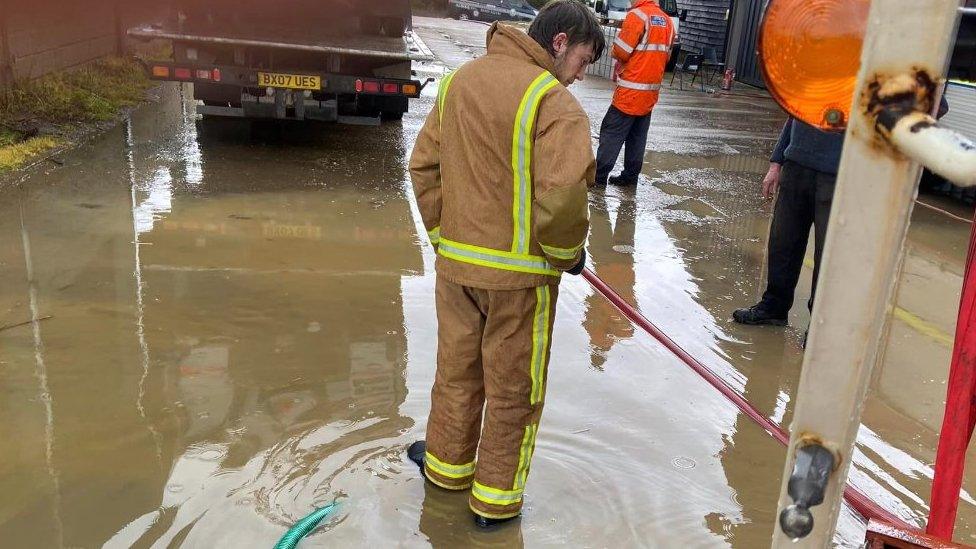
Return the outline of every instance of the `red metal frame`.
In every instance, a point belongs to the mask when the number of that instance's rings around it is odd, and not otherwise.
[[[930,513],[926,533],[945,539],[952,538],[958,506],[967,450],[976,424],[976,352],[976,268],[973,261],[976,256],[976,223],[974,223],[971,234],[957,324],[954,347],[947,388],[946,405],[939,441],[931,496]]]

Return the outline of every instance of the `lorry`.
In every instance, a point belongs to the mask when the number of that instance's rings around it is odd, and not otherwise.
[[[433,61],[433,54],[413,32],[410,0],[281,0],[272,4],[261,0],[175,0],[171,15],[162,25],[131,28],[126,34],[140,40],[164,39],[172,42],[172,59],[160,62],[144,62],[150,79],[193,83],[193,97],[200,102],[196,112],[205,116],[314,120],[375,126],[383,119],[400,119],[408,109],[409,99],[418,97],[426,83],[412,78],[412,61]]]

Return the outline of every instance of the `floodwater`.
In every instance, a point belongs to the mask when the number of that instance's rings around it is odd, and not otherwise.
[[[436,89],[431,85],[402,122],[371,128],[196,121],[184,90],[165,85],[156,104],[141,109],[126,123],[0,191],[0,327],[38,319],[0,332],[0,547],[271,547],[290,525],[315,508],[338,500],[339,508],[302,546],[757,547],[769,545],[784,457],[783,448],[639,328],[635,328],[580,278],[565,277],[559,300],[546,408],[521,521],[489,534],[475,530],[463,495],[426,487],[403,449],[423,434],[434,372],[433,255],[418,220],[404,165]],[[770,207],[758,197],[758,185],[782,117],[769,99],[668,92],[656,112],[641,186],[592,193],[591,267],[617,291],[774,420],[788,426],[799,373],[810,271],[803,277],[789,328],[749,328],[729,322],[732,309],[755,302],[762,288],[763,249]],[[921,208],[914,217],[885,359],[875,371],[851,479],[860,489],[913,524],[924,521],[969,225]],[[476,54],[485,26],[418,19],[418,28],[448,67]],[[575,90],[597,129],[609,96],[607,83],[587,81]],[[957,540],[976,538],[976,503],[967,493],[961,504]],[[836,542],[851,547],[863,540],[863,525],[845,510]],[[418,67],[419,77],[444,74],[439,64]]]

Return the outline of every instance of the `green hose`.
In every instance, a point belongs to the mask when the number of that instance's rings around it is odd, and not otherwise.
[[[312,532],[324,518],[325,518],[338,508],[338,501],[319,509],[310,514],[291,527],[277,543],[273,549],[295,549],[300,540]]]

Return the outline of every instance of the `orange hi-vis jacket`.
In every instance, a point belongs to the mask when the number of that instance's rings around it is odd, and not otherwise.
[[[612,104],[627,115],[642,116],[650,113],[657,101],[665,70],[675,38],[674,26],[670,18],[654,0],[636,0],[632,9],[627,13],[620,32],[614,42],[612,54],[623,66],[618,78]]]

